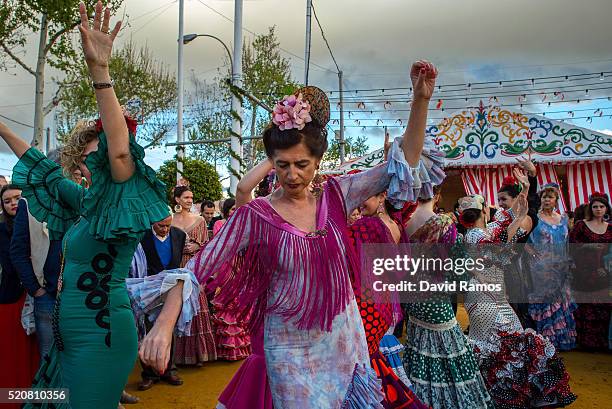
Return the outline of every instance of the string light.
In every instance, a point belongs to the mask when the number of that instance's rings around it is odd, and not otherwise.
[[[600,74],[600,79],[602,82],[605,78],[604,74],[602,71]]]
[[[588,97],[589,95],[589,89],[586,89],[585,92],[585,96]]]

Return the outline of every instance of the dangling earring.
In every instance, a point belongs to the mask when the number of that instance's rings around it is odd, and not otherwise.
[[[377,210],[377,215],[380,217],[383,213],[384,215],[384,206],[383,202],[381,202],[378,207]]]
[[[182,210],[182,206],[178,204],[177,203],[174,207],[175,213],[180,213]]]

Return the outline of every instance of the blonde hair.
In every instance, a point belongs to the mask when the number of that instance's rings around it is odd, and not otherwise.
[[[81,158],[87,144],[99,136],[93,121],[79,121],[68,136],[64,145],[61,150],[61,163],[66,172],[70,173],[77,169],[81,162]]]

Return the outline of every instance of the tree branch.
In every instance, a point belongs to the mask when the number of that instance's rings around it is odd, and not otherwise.
[[[70,27],[64,27],[64,28],[60,30],[51,37],[50,38],[44,50],[45,54],[46,55],[50,50],[59,37],[60,37],[66,32],[71,30],[75,27],[81,22],[79,21],[73,23]]]
[[[50,102],[43,108],[43,116],[45,116],[55,107],[61,102],[62,98],[60,95],[61,90],[63,85],[60,83],[56,92],[54,96]]]
[[[0,41],[0,45],[9,56],[18,64],[36,78],[36,73],[29,67],[18,57],[8,48],[4,42]]]

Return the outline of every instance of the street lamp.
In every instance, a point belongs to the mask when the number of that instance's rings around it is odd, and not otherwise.
[[[191,33],[193,34],[187,34],[183,36],[183,44],[187,44],[194,40],[198,37],[208,37],[214,39],[220,43],[224,48],[227,53],[228,57],[230,61],[230,67],[233,73],[233,65],[232,56],[231,52],[229,48],[222,40],[217,37],[213,35],[205,34],[195,34]]]

